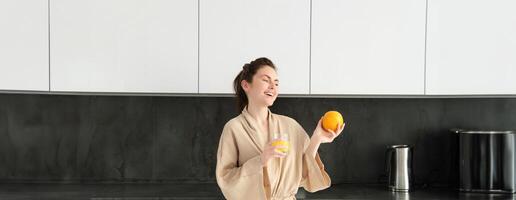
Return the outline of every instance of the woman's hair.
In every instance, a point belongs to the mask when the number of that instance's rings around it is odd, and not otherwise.
[[[248,83],[252,83],[252,79],[253,77],[259,69],[263,67],[268,66],[276,70],[276,68],[272,61],[267,58],[263,57],[261,57],[251,62],[244,65],[242,69],[236,77],[233,82],[233,86],[235,93],[237,104],[238,112],[241,112],[248,104],[248,99],[246,94],[241,85],[242,80],[246,80]]]

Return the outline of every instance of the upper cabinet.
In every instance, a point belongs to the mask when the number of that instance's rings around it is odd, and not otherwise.
[[[516,94],[516,1],[508,0],[491,1],[487,0],[430,0],[428,7],[427,65],[426,81],[427,94],[446,95],[453,95]]]
[[[426,0],[399,0],[395,1],[373,0],[356,0],[352,1],[334,0],[313,0],[312,8],[311,94],[358,94],[413,95],[419,95],[424,94],[424,72]]]
[[[279,93],[297,95],[516,95],[516,1],[506,0],[398,0],[394,1],[374,0],[145,0],[3,0],[0,4],[0,91],[100,92],[127,93],[233,94],[232,82],[244,64],[260,57],[268,57],[275,63],[280,81]]]
[[[141,92],[164,93],[198,93],[198,0],[155,0],[151,1],[99,0],[52,0],[50,7],[50,18],[51,22],[50,33],[50,57],[51,91],[108,92]]]
[[[0,90],[18,90],[49,91],[49,78],[48,69],[49,65],[48,56],[48,1],[44,0],[2,0],[0,3],[0,25],[1,29],[0,34]]]
[[[277,68],[280,94],[309,94],[310,22],[310,0],[200,0],[200,51],[199,55],[200,61],[199,83],[200,93],[233,93],[232,82],[245,63],[249,62],[259,57],[267,57],[273,61]]]

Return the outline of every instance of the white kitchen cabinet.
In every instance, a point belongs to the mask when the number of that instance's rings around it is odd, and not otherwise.
[[[2,0],[0,3],[0,25],[1,29],[0,34],[0,90],[16,90],[39,91],[49,91],[49,82],[48,78],[49,74],[48,49],[48,0]]]
[[[151,1],[137,0],[132,1],[118,0],[52,0],[50,5],[51,35],[50,45],[51,91],[106,92],[140,92],[163,93],[198,93],[198,0],[155,0]]]
[[[311,83],[311,94],[378,95],[420,95],[424,93],[425,18],[426,12],[426,0],[398,0],[394,1],[372,0],[312,0],[312,18]]]
[[[267,57],[273,61],[276,66],[280,83],[279,94],[308,94],[309,90],[310,14],[310,0],[200,0],[200,52],[199,83],[200,93],[233,93],[232,82],[244,64],[249,62],[259,57]]]
[[[427,94],[434,95],[483,95],[506,94],[516,94],[516,1],[508,0],[498,0],[494,1],[484,0],[430,0],[428,8],[427,69],[426,78]]]

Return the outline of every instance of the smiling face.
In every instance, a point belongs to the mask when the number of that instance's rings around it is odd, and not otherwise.
[[[251,83],[247,82],[246,80],[242,80],[241,84],[249,100],[249,103],[256,104],[259,106],[265,106],[267,107],[272,106],[278,95],[279,82],[276,71],[271,67],[266,65],[260,68],[253,77]]]

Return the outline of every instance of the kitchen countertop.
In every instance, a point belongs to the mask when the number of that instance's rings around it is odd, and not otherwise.
[[[109,184],[47,184],[33,183],[25,184],[18,183],[14,184],[0,184],[0,199],[95,199],[99,200],[104,199],[201,199],[224,199],[216,184],[191,184],[187,183],[181,184],[149,184],[145,183]],[[327,189],[316,193],[310,193],[306,192],[302,189],[298,192],[297,199],[321,199],[319,200],[342,199],[373,200],[415,200],[438,199],[446,200],[451,199],[460,199],[475,200],[494,199],[498,200],[507,199],[516,199],[516,195],[498,194],[460,193],[453,189],[439,188],[430,188],[420,189],[407,193],[396,193],[389,191],[382,185],[344,184],[337,184]]]

